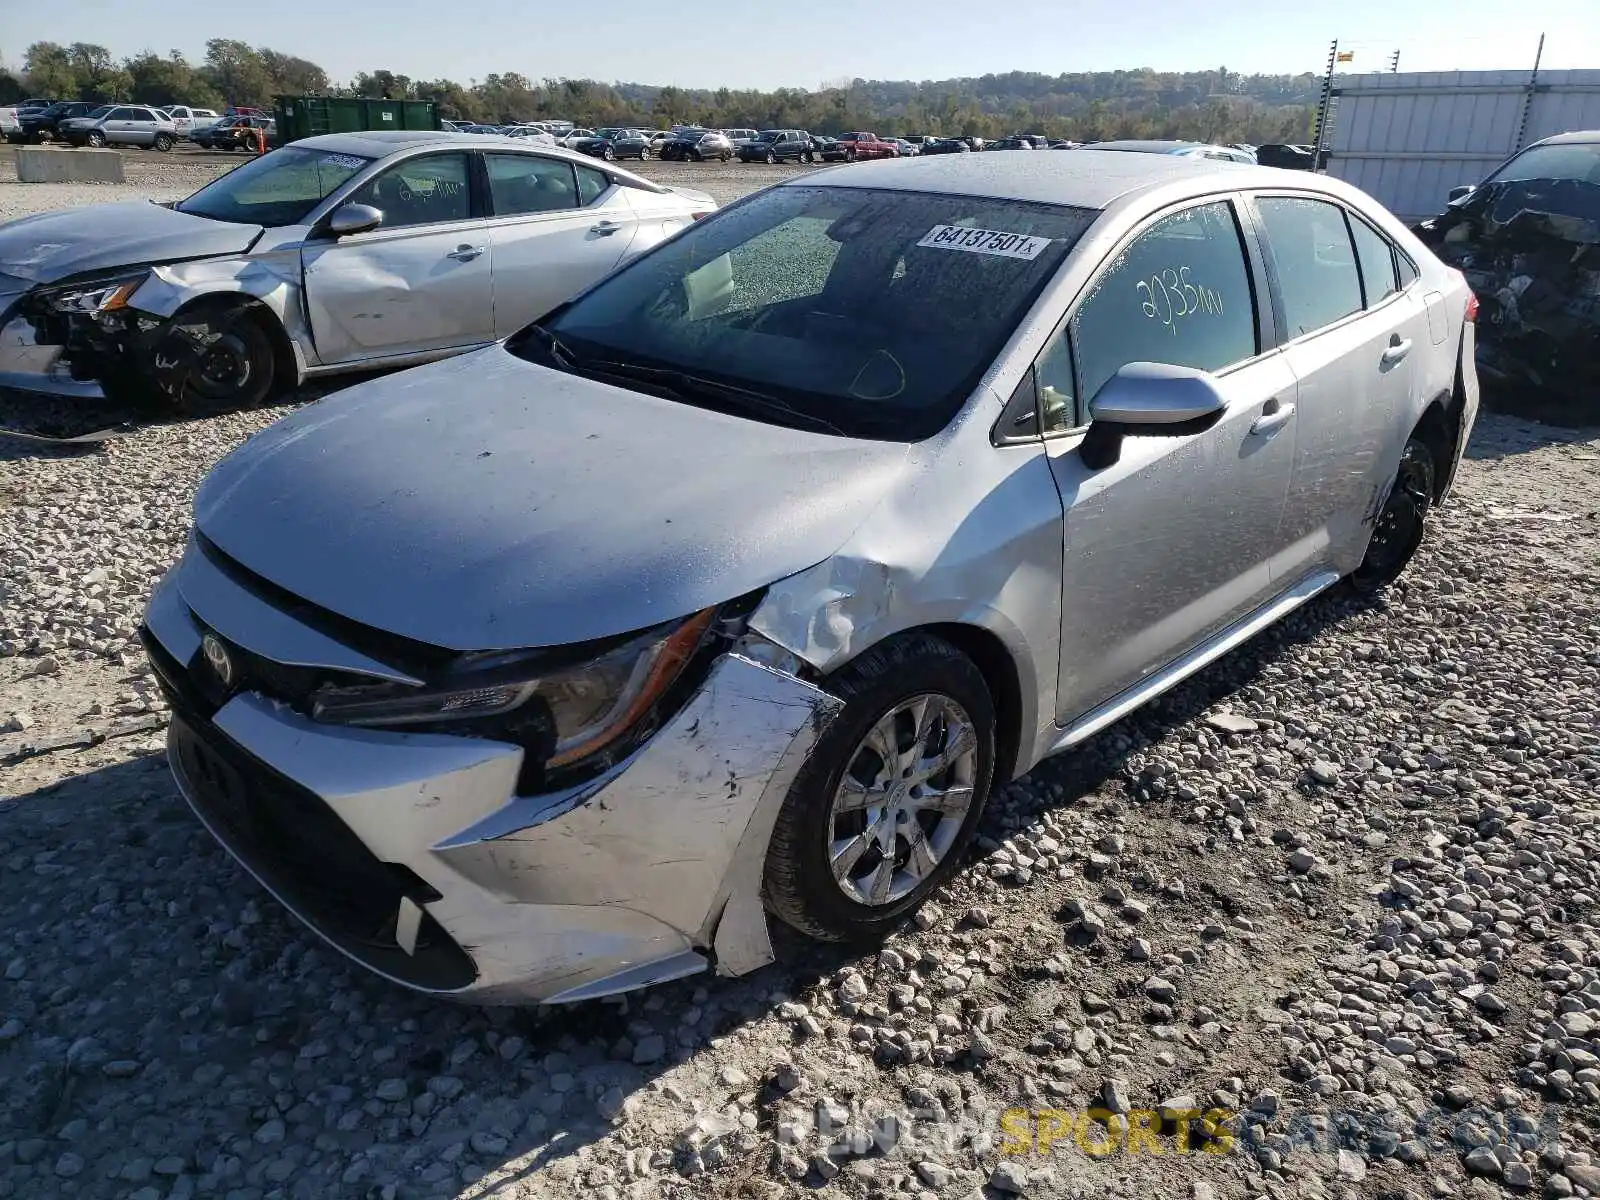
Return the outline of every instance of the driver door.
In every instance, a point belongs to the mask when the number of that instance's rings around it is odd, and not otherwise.
[[[491,236],[475,213],[470,155],[462,151],[411,157],[391,167],[353,193],[346,202],[371,205],[384,213],[383,224],[369,232],[309,243],[302,252],[305,294],[314,344],[322,363],[336,364],[471,347],[495,340]]]
[[[1034,366],[1041,426],[1065,513],[1058,721],[1068,724],[1165,667],[1192,647],[1265,602],[1272,595],[1271,561],[1281,542],[1281,520],[1293,470],[1295,377],[1282,353],[1259,353],[1267,341],[1253,301],[1261,278],[1232,200],[1214,199],[1159,216],[1110,256],[1073,314]],[[1079,455],[1094,395],[1121,367],[1132,362],[1166,363],[1210,371],[1227,404],[1219,420],[1202,432],[1126,436],[1117,462],[1095,469]]]

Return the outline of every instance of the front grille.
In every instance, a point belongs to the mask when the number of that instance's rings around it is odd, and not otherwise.
[[[395,921],[402,896],[424,906],[440,896],[405,866],[380,861],[321,798],[256,759],[209,722],[176,706],[168,740],[175,768],[185,783],[190,803],[225,847],[302,919],[351,957],[386,975],[426,990],[453,991],[469,986],[478,974],[471,957],[424,911],[414,955],[406,954],[395,941]]]

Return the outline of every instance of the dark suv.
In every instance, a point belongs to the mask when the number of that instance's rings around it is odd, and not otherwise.
[[[8,140],[15,144],[34,144],[49,138],[58,137],[57,126],[60,121],[86,115],[100,106],[90,102],[57,102],[42,109],[18,111],[18,130],[8,135]]]
[[[737,153],[742,162],[762,161],[770,164],[785,160],[801,161],[810,163],[815,161],[815,145],[810,135],[805,130],[764,130],[754,139],[739,146]]]

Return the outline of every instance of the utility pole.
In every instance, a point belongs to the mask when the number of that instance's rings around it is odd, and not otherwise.
[[[1331,44],[1324,81],[1314,121],[1312,144],[1313,150],[1313,170],[1321,171],[1323,158],[1322,140],[1332,96],[1333,80],[1338,57],[1338,42],[1335,38]]]
[[[1390,59],[1389,68],[1390,73],[1398,73],[1398,68],[1400,57],[1400,50],[1396,49],[1392,54]]]
[[[1525,91],[1513,153],[1518,152],[1523,148],[1532,107],[1537,89],[1538,74],[1546,35],[1540,34],[1534,62]]]

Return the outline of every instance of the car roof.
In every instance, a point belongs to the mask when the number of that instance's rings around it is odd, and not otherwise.
[[[1306,173],[1240,163],[1161,154],[1134,154],[1083,147],[1068,154],[1036,155],[1009,154],[975,155],[940,160],[915,158],[860,162],[795,177],[777,186],[821,185],[890,189],[956,195],[979,196],[1098,209],[1127,194],[1174,183],[1193,182],[1195,194],[1216,190],[1215,173],[1229,172],[1229,187],[1272,187],[1293,179],[1295,186],[1344,194],[1325,185],[1323,177],[1305,180]]]
[[[670,189],[611,164],[599,164],[594,158],[553,143],[534,142],[528,137],[448,131],[405,131],[395,130],[318,135],[293,142],[293,146],[332,153],[343,153],[379,159],[404,151],[455,148],[480,150],[502,148],[517,152],[567,160],[624,177],[646,190],[663,192]]]
[[[1095,148],[1122,151],[1160,153],[1206,145],[1199,142],[1171,139],[1124,139],[1094,143]]]
[[[1584,144],[1600,142],[1600,130],[1590,130],[1586,131],[1571,131],[1558,134],[1542,139],[1535,144],[1541,145],[1558,144]]]

